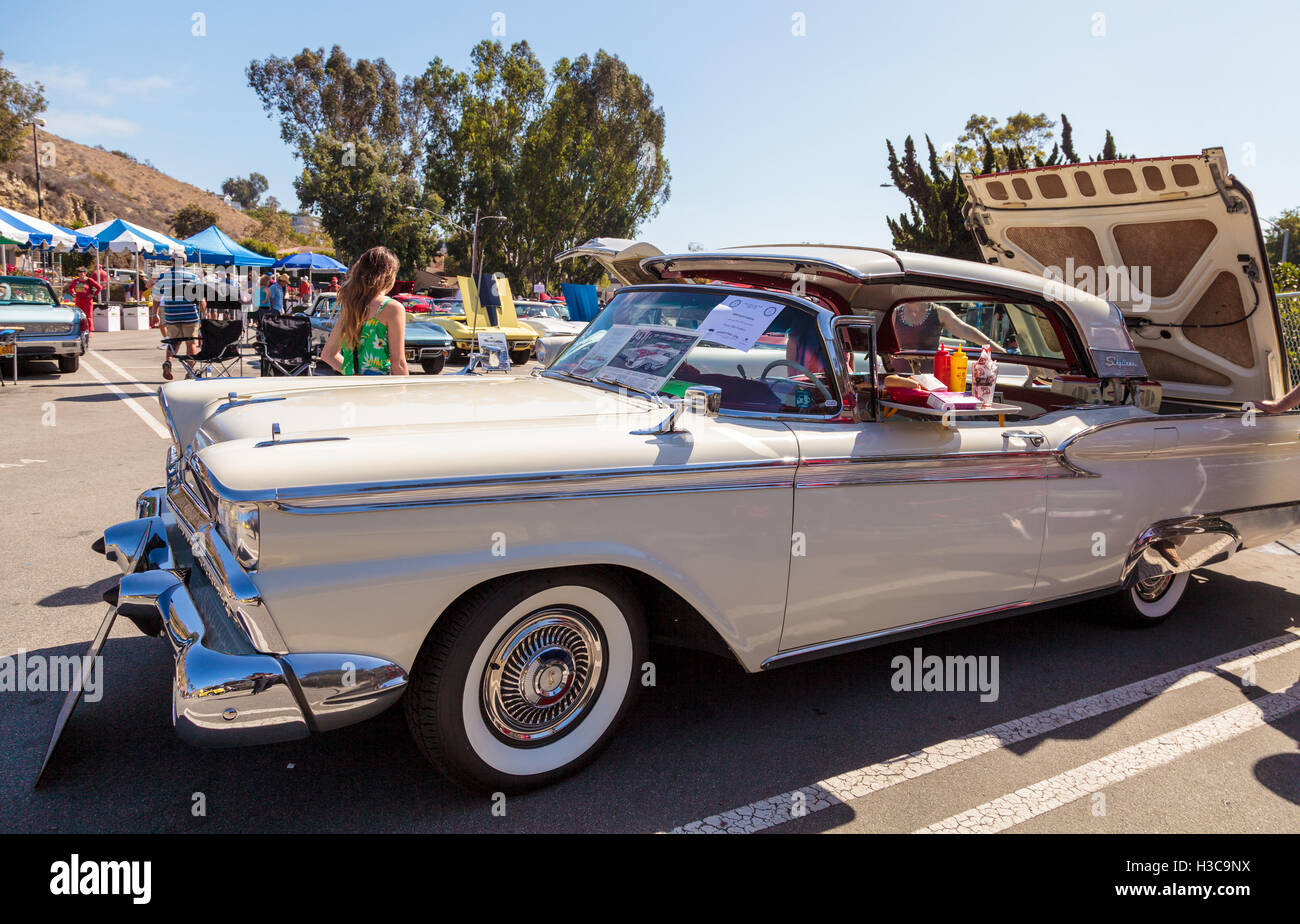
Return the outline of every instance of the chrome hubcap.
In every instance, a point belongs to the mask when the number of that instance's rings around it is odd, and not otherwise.
[[[1138,565],[1138,578],[1134,585],[1134,590],[1139,599],[1145,602],[1154,602],[1162,597],[1174,580],[1174,574],[1164,573],[1156,567],[1141,560]]]
[[[600,632],[590,615],[569,607],[552,607],[530,614],[506,632],[489,657],[482,681],[482,708],[489,725],[502,737],[514,743],[536,743],[557,737],[575,725],[585,713],[598,690],[603,674],[603,650]]]

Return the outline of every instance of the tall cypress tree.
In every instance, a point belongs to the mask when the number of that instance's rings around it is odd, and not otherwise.
[[[925,136],[928,152],[927,164],[923,166],[917,157],[916,147],[910,135],[905,138],[902,157],[898,156],[892,141],[887,138],[888,167],[893,186],[908,198],[908,210],[895,218],[885,217],[894,247],[901,250],[976,260],[981,258],[973,237],[964,226],[963,208],[967,199],[959,163],[945,169],[929,136]],[[1046,157],[1036,151],[1031,158],[1019,143],[995,145],[985,133],[981,136],[982,150],[979,174],[1080,162],[1073,141],[1073,128],[1063,113],[1061,140]],[[1103,152],[1091,161],[1121,159],[1129,155],[1118,154],[1111,132],[1107,130]]]

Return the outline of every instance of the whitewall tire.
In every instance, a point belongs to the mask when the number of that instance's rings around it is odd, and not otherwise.
[[[1117,614],[1124,624],[1136,627],[1147,627],[1157,625],[1166,619],[1182,599],[1190,579],[1190,572],[1181,572],[1171,575],[1145,577],[1139,572],[1135,579],[1131,580],[1117,598]]]
[[[406,696],[406,714],[414,739],[424,755],[450,779],[472,788],[516,792],[551,783],[580,769],[609,741],[634,697],[646,651],[646,630],[639,600],[607,573],[595,570],[570,569],[522,574],[475,591],[440,618],[418,656]]]

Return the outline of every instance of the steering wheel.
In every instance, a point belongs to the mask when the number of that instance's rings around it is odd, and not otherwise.
[[[777,359],[767,364],[759,377],[759,381],[766,381],[770,372],[775,368],[783,365],[802,373],[807,377],[809,383],[821,392],[826,402],[833,403],[835,399],[832,393],[804,366],[796,361],[788,359]]]

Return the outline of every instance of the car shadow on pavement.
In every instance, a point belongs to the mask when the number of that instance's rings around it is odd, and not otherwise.
[[[166,642],[140,637],[110,639],[105,648],[104,698],[82,704],[70,721],[41,789],[31,790],[62,696],[56,693],[15,694],[21,707],[0,711],[0,736],[13,744],[0,759],[0,800],[10,808],[0,828],[24,831],[178,831],[245,832],[658,831],[806,786],[823,779],[1276,637],[1292,625],[1300,598],[1280,587],[1208,571],[1168,623],[1142,632],[1115,629],[1096,602],[1059,608],[754,675],[716,657],[678,649],[653,649],[655,685],[644,689],[619,734],[589,768],[568,780],[532,793],[507,797],[503,817],[489,794],[468,792],[442,780],[419,755],[407,732],[400,705],[367,722],[297,742],[233,750],[199,750],[179,742],[171,728],[172,657]],[[998,655],[1002,662],[999,699],[984,704],[977,693],[899,693],[891,690],[892,658],[918,647],[928,654]],[[1150,700],[1012,744],[1008,750],[1024,754],[1052,738],[1088,739]],[[1281,754],[1256,764],[1260,783],[1295,802],[1294,754]],[[811,832],[836,827],[855,817],[853,805],[835,805],[785,828]],[[85,646],[70,645],[31,654],[81,655]]]
[[[57,591],[37,601],[36,605],[44,607],[60,607],[102,603],[104,592],[116,587],[120,583],[121,575],[117,573],[87,585],[70,587]]]

